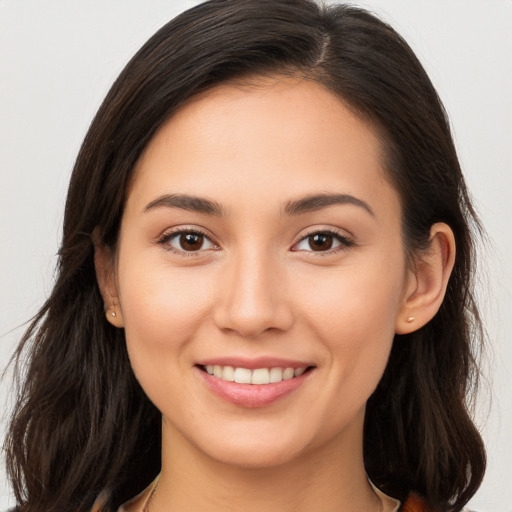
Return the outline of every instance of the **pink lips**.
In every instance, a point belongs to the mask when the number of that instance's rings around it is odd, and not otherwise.
[[[227,401],[245,408],[258,408],[267,406],[296,390],[310,377],[311,371],[306,372],[300,376],[274,383],[264,384],[244,384],[226,381],[206,373],[201,367],[208,365],[231,366],[235,368],[240,367],[250,369],[281,367],[282,368],[303,368],[311,366],[307,363],[276,358],[266,358],[248,359],[219,358],[201,361],[196,367],[199,376],[213,393]]]

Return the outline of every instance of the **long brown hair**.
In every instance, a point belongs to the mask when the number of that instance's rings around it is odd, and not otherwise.
[[[473,298],[473,237],[480,228],[468,197],[444,109],[426,73],[408,45],[391,27],[362,9],[343,5],[321,7],[311,0],[212,0],[186,11],[159,30],[130,61],[112,87],[91,124],[76,161],[68,193],[56,283],[51,295],[25,334],[15,354],[20,387],[6,443],[8,471],[21,512],[87,512],[101,493],[105,499],[104,511],[115,511],[120,504],[144,488],[160,470],[160,415],[142,391],[131,370],[122,332],[106,322],[94,267],[93,231],[100,234],[102,244],[116,246],[127,188],[134,165],[156,130],[191,96],[222,82],[253,75],[293,74],[322,83],[381,133],[388,176],[402,198],[403,230],[408,252],[424,248],[433,222],[446,222],[456,235],[457,257],[445,299],[436,317],[418,332],[396,337],[385,374],[367,405],[364,436],[364,455],[367,472],[378,487],[402,500],[411,492],[421,494],[429,505],[440,511],[459,511],[479,487],[485,468],[485,450],[467,410],[479,376],[475,356],[483,338],[479,314]]]

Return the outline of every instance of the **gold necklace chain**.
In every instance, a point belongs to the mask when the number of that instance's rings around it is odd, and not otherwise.
[[[152,499],[158,487],[160,476],[159,476],[154,487],[151,492],[146,501],[142,510],[142,512],[150,512],[149,506]],[[379,508],[380,512],[383,512],[385,507],[382,498],[376,494],[376,495],[379,500],[380,507]]]

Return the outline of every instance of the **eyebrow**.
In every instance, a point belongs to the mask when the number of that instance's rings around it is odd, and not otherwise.
[[[375,216],[374,212],[366,202],[351,195],[345,194],[338,194],[324,193],[326,194],[310,195],[295,201],[289,201],[286,205],[284,211],[285,215],[291,216],[298,215],[319,210],[334,205],[353,205],[364,209],[373,216]]]
[[[369,205],[364,201],[348,194],[333,194],[326,193],[322,194],[311,195],[294,201],[288,201],[285,206],[284,213],[287,216],[293,216],[315,211],[334,205],[353,205],[364,209],[373,216],[376,216]],[[194,212],[217,216],[224,216],[225,212],[222,206],[218,203],[204,198],[182,194],[167,194],[157,198],[149,203],[144,209],[145,212],[161,207],[176,208]]]
[[[177,208],[189,211],[218,216],[222,216],[225,214],[221,205],[213,201],[203,198],[182,194],[167,194],[159,197],[148,204],[144,210],[146,212],[160,207]]]

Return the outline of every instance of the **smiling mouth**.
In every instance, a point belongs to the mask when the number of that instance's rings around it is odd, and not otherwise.
[[[240,367],[213,365],[197,365],[198,368],[212,376],[227,382],[234,382],[240,384],[244,384],[263,385],[281,382],[299,377],[305,373],[310,371],[315,367],[311,366],[307,366],[295,368],[288,367],[284,368],[280,367],[264,368],[251,369]]]

